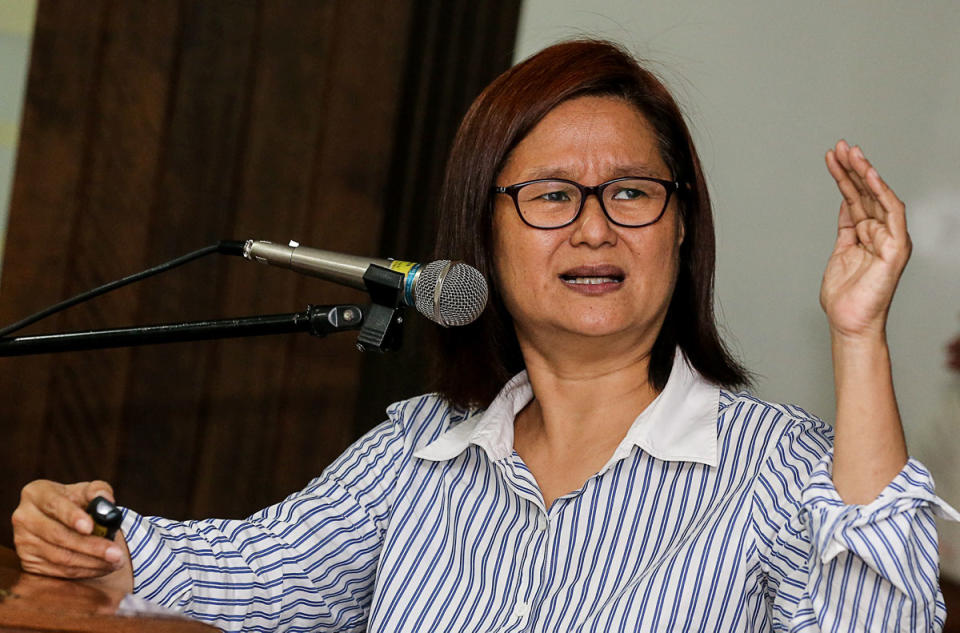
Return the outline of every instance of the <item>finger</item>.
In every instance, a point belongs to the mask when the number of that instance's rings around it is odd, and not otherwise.
[[[836,154],[834,150],[829,150],[826,155],[826,164],[829,172],[837,184],[847,204],[852,206],[859,202],[860,192],[850,178],[847,170],[839,162]]]
[[[886,210],[877,198],[873,189],[867,182],[867,175],[870,169],[874,169],[863,153],[862,148],[855,146],[852,150],[850,160],[853,171],[851,178],[861,191],[861,198],[864,209],[870,217],[872,217],[883,220],[886,214]]]
[[[102,575],[117,570],[117,565],[92,556],[47,543],[38,543],[32,547],[28,546],[19,546],[18,551],[22,567],[28,571],[44,569],[46,574],[57,575],[70,575],[78,572],[84,575]]]
[[[879,254],[880,249],[884,240],[889,238],[889,234],[885,229],[885,225],[875,219],[871,218],[857,223],[855,230],[860,243],[872,254]]]
[[[854,165],[854,154],[857,148],[856,146],[851,147],[845,141],[841,141],[837,147],[837,157],[839,162],[847,172],[848,176],[862,194],[869,191],[868,187],[864,184]]]
[[[26,571],[46,575],[71,578],[87,578],[106,575],[116,570],[115,566],[110,565],[100,560],[51,546],[47,545],[41,550],[39,549],[35,551],[27,549],[23,552],[18,551],[21,567]]]
[[[907,235],[905,211],[905,205],[879,175],[875,168],[870,167],[866,174],[866,179],[874,195],[886,212],[886,221],[889,226],[891,234],[899,240],[905,239]]]
[[[849,145],[845,139],[840,138],[835,145],[835,148],[838,153],[845,152],[849,150]]]
[[[836,183],[848,208],[846,213],[851,225],[858,221],[865,220],[869,216],[862,207],[862,197],[860,191],[850,177],[850,172],[839,162],[837,153],[832,150],[827,152],[826,159],[828,170]]]
[[[857,171],[853,165],[853,158],[856,145],[848,145],[846,141],[840,141],[837,145],[837,159],[843,167],[848,173],[847,175],[856,183],[861,183]]]
[[[94,526],[92,519],[86,512],[75,495],[65,487],[62,491],[52,490],[48,493],[41,496],[36,500],[37,507],[46,515],[83,534],[91,534]]]
[[[98,496],[102,496],[112,503],[116,503],[112,487],[108,482],[100,480],[95,480],[85,484],[84,492],[85,502],[91,501]]]
[[[121,567],[123,563],[113,563],[82,553],[68,550],[32,537],[16,539],[17,552],[22,568],[29,572],[38,571],[42,568],[44,573],[61,576],[70,576],[69,570],[74,569],[83,571],[86,576],[110,573]]]
[[[837,239],[835,245],[835,251],[847,247],[856,245],[857,241],[857,235],[854,223],[852,222],[846,202],[842,202],[838,219],[838,226]]]
[[[32,482],[23,488],[21,495],[21,505],[34,506],[45,515],[71,527],[81,533],[88,534],[92,532],[93,522],[89,516],[80,506],[79,500],[74,500],[75,496],[68,486],[48,481],[40,481]]]
[[[857,189],[857,193],[861,196],[870,195],[870,188],[864,183],[863,179],[857,171],[855,164],[857,160],[855,153],[859,148],[855,146],[851,147],[845,145],[845,149],[837,152],[837,160],[849,179]]]
[[[845,160],[845,167],[851,172],[850,175],[858,184],[863,184],[862,174],[861,170],[858,166],[858,163],[862,164],[862,162],[866,160],[861,148],[858,145],[850,146],[844,156]],[[868,191],[868,189],[864,184],[864,191]]]
[[[120,563],[123,558],[123,552],[117,544],[102,537],[81,534],[58,522],[26,507],[15,521],[19,528],[14,540],[36,547],[44,544],[70,551],[113,565]]]
[[[43,563],[39,563],[30,565],[24,564],[21,565],[23,570],[32,574],[70,580],[81,580],[99,578],[107,575],[111,571],[92,570],[73,568],[65,568]]]
[[[852,148],[845,140],[841,140],[837,144],[835,149],[837,160],[844,169],[848,171],[853,172],[852,166],[850,162]]]

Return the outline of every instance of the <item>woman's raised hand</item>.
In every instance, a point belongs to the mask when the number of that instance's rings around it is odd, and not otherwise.
[[[110,583],[128,592],[132,590],[132,577],[129,554],[122,535],[119,531],[113,541],[92,534],[94,523],[84,508],[98,495],[114,501],[112,488],[108,483],[101,481],[83,482],[66,485],[46,480],[36,480],[22,488],[20,503],[12,515],[15,547],[24,570],[33,573],[75,579],[109,576]]]
[[[846,504],[863,504],[871,502],[907,463],[908,455],[893,386],[892,373],[885,331],[888,311],[899,279],[911,252],[911,244],[906,227],[904,204],[884,182],[859,149],[841,141],[826,154],[826,164],[842,195],[835,246],[824,273],[819,299],[829,321],[837,403],[833,463],[833,483]]]
[[[898,281],[910,255],[911,243],[906,227],[904,204],[886,184],[858,147],[851,147],[842,140],[826,154],[826,164],[843,197],[839,215],[837,240],[823,277],[820,296],[821,304],[827,315],[832,335],[845,338],[883,337],[888,310]]]

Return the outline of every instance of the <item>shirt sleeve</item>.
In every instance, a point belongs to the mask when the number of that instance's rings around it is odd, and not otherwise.
[[[941,631],[947,614],[939,587],[938,546],[934,514],[957,520],[960,516],[934,493],[932,476],[922,464],[912,458],[874,501],[866,505],[844,505],[832,482],[832,430],[820,420],[801,420],[789,428],[765,463],[757,477],[752,514],[758,553],[766,581],[766,599],[773,630],[797,632],[836,631]]]
[[[399,423],[386,421],[356,442],[305,489],[245,520],[208,520],[181,522],[154,517],[145,517],[126,509],[122,527],[131,555],[134,574],[134,593],[151,601],[178,610],[227,631],[309,630],[314,631],[361,631],[365,629],[382,542],[391,510],[397,462],[401,455],[403,439]]]

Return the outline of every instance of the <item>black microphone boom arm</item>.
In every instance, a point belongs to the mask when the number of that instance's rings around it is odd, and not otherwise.
[[[304,332],[320,337],[336,332],[362,329],[369,306],[346,305],[308,306],[305,312],[154,325],[60,333],[9,338],[0,338],[0,357],[122,347],[136,345],[166,343]]]

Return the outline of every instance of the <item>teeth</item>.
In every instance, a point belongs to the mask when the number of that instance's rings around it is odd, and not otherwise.
[[[619,283],[619,280],[612,277],[576,277],[574,278],[567,278],[564,280],[568,283],[593,285],[607,283]]]

